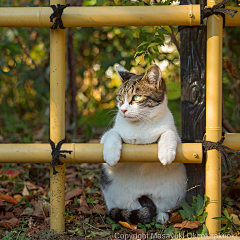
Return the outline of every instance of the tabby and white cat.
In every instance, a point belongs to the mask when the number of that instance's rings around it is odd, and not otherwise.
[[[165,224],[169,218],[167,211],[172,209],[185,195],[181,195],[184,190],[186,183],[186,171],[184,165],[179,163],[171,163],[175,158],[177,145],[180,141],[174,122],[173,116],[168,108],[167,103],[166,85],[161,76],[160,68],[156,65],[151,66],[148,70],[145,75],[135,75],[117,64],[116,70],[122,83],[116,95],[117,104],[119,111],[116,117],[114,127],[108,131],[102,136],[101,141],[104,144],[103,149],[103,155],[105,162],[102,166],[100,184],[106,203],[110,217],[115,220],[127,221],[135,224],[140,223],[145,224],[151,221],[154,216],[156,216],[156,221]],[[158,153],[159,163],[118,163],[121,153],[122,143],[135,144],[145,144],[158,143]]]

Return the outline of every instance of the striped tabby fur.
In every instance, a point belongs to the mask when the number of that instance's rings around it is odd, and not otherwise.
[[[186,187],[186,171],[184,165],[179,163],[171,163],[175,158],[177,145],[180,141],[174,122],[173,117],[167,105],[166,85],[161,76],[161,72],[158,66],[154,65],[149,68],[145,75],[136,75],[130,72],[118,65],[116,69],[122,83],[116,95],[117,106],[119,110],[113,128],[103,134],[101,141],[103,144],[103,155],[105,163],[102,166],[100,183],[110,217],[117,221],[121,220],[136,224],[140,223],[144,224],[150,222],[155,215],[156,221],[165,224],[169,217],[167,212],[173,208],[184,197],[183,193]],[[131,163],[118,163],[121,153],[122,143],[135,144],[145,144],[158,143],[158,156],[159,162],[152,163],[148,162],[144,163],[137,162]]]

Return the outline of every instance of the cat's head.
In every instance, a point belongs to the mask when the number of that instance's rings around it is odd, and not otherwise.
[[[145,75],[138,75],[131,73],[118,64],[115,68],[122,83],[116,95],[116,99],[120,114],[128,121],[144,121],[151,120],[156,117],[164,114],[164,113],[167,108],[166,85],[164,81],[161,76],[161,72],[160,68],[156,65],[152,65],[147,71]]]

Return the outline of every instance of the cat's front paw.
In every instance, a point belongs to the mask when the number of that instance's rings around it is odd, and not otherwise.
[[[158,152],[158,157],[160,161],[163,165],[166,165],[172,163],[176,156],[176,150],[174,149],[159,147]]]
[[[164,212],[160,212],[157,214],[156,221],[157,223],[166,224],[169,219],[169,214]]]
[[[122,144],[118,143],[119,144],[113,144],[105,143],[103,149],[103,156],[104,160],[109,166],[113,166],[119,161],[121,154]]]

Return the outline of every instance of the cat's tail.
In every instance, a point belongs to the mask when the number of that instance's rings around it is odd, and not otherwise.
[[[129,223],[136,224],[140,223],[142,224],[146,224],[152,221],[153,217],[156,216],[156,207],[154,203],[150,198],[146,196],[143,196],[138,199],[138,200],[142,207],[141,209],[134,210],[130,210],[124,209],[114,208],[110,210],[109,215],[111,218],[117,222],[120,221],[131,222]]]

